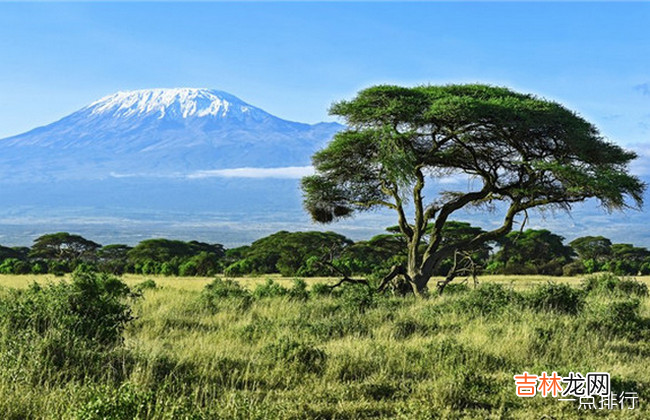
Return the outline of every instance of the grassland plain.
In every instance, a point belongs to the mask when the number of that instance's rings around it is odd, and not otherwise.
[[[555,278],[550,285],[547,278],[528,276],[485,276],[478,288],[452,287],[449,294],[424,300],[376,296],[361,288],[349,287],[331,296],[315,285],[309,292],[297,281],[270,276],[237,279],[240,285],[211,279],[125,276],[124,281],[134,288],[148,279],[140,297],[127,300],[135,317],[121,333],[125,340],[118,345],[86,348],[83,340],[63,347],[53,325],[38,323],[38,331],[22,341],[11,335],[4,319],[0,349],[0,412],[5,419],[213,419],[317,418],[326,419],[386,418],[413,419],[448,418],[650,418],[646,403],[650,395],[650,302],[646,289],[635,282],[605,279],[585,283],[581,278]],[[610,372],[614,391],[638,392],[640,406],[633,410],[579,410],[577,403],[562,402],[550,397],[519,398],[515,394],[514,374],[557,371],[561,377],[571,372]],[[43,276],[0,276],[2,308],[18,295],[10,288],[27,288],[32,281],[58,283],[62,279]],[[329,279],[306,279],[310,286]]]

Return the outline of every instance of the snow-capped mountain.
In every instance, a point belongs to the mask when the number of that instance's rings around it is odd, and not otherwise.
[[[91,104],[87,107],[91,115],[110,115],[116,118],[140,118],[144,116],[157,116],[160,120],[166,117],[181,119],[210,116],[214,117],[242,119],[246,117],[261,119],[271,117],[271,115],[259,109],[246,104],[238,98],[222,91],[202,89],[181,88],[179,89],[154,89],[119,92],[101,99]]]
[[[272,168],[309,165],[311,155],[328,141],[342,126],[335,123],[306,124],[284,120],[253,106],[226,92],[205,89],[182,88],[178,89],[154,89],[119,92],[105,97],[56,122],[13,137],[0,140],[0,180],[13,181],[48,179],[86,180],[128,176],[167,177],[190,176],[194,173],[225,169],[248,167]]]

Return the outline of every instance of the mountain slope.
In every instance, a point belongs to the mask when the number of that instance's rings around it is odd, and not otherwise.
[[[156,89],[121,92],[103,98],[56,122],[7,139],[0,140],[0,178],[6,181],[67,180],[103,179],[114,176],[183,177],[198,171],[245,167],[280,167],[309,165],[311,154],[325,144],[342,126],[336,123],[304,124],[280,119],[225,92],[203,89],[182,88],[178,89]]]

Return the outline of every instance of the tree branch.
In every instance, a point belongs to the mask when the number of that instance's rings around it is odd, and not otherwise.
[[[392,196],[395,200],[395,204],[394,209],[398,214],[398,225],[402,233],[410,240],[413,238],[413,230],[409,224],[406,217],[402,203],[402,200],[399,194],[396,186],[388,187],[384,183],[384,192]]]
[[[425,261],[435,253],[442,239],[442,230],[449,216],[455,211],[474,201],[482,199],[488,196],[492,190],[486,183],[480,191],[470,192],[446,203],[440,208],[440,212],[434,224],[433,230],[431,234],[431,239],[424,254],[423,260]]]
[[[377,289],[378,292],[383,292],[393,279],[399,275],[404,275],[405,271],[404,267],[400,266],[392,266],[391,270],[388,275],[387,275],[383,278],[381,283]]]
[[[518,202],[513,202],[506,213],[503,224],[499,228],[486,232],[482,233],[471,239],[452,244],[447,245],[433,253],[425,254],[422,271],[426,273],[432,272],[436,265],[445,258],[457,251],[462,250],[471,250],[486,242],[497,239],[511,231],[514,222],[514,218],[518,212],[527,209]]]

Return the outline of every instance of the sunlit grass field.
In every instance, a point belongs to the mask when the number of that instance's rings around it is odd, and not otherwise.
[[[561,277],[540,275],[483,275],[478,277],[478,283],[498,283],[506,285],[511,285],[516,289],[524,289],[548,282],[566,283],[573,285],[579,285],[584,276]],[[207,284],[212,281],[215,277],[191,277],[125,274],[122,278],[126,283],[132,286],[148,279],[154,280],[158,286],[165,288],[172,288],[193,291],[199,291]],[[0,274],[0,287],[24,288],[34,282],[43,283],[56,282],[69,279],[69,275],[58,277],[51,274],[41,275],[12,275]],[[232,278],[246,288],[252,289],[270,279],[284,287],[289,287],[295,278],[273,274],[266,275]],[[313,277],[303,279],[309,285],[319,283],[334,284],[340,279],[333,277]],[[650,285],[650,276],[634,276],[635,279]],[[465,283],[473,286],[473,280],[457,279],[454,283]],[[436,279],[432,279],[430,284],[435,285]]]
[[[535,276],[480,276],[481,291],[465,290],[423,300],[392,297],[370,297],[362,292],[350,290],[339,296],[214,297],[202,291],[213,279],[146,276],[124,276],[131,287],[147,279],[154,280],[158,288],[144,290],[142,296],[131,303],[136,319],[125,329],[123,345],[101,357],[67,365],[63,360],[55,363],[41,355],[52,343],[22,349],[18,354],[3,350],[0,363],[0,410],[3,419],[347,419],[376,418],[421,419],[488,418],[650,418],[646,405],[650,394],[650,349],[648,329],[650,297],[625,294],[589,293],[575,312],[531,305],[534,286],[563,281],[578,291],[582,279]],[[514,374],[529,373],[610,372],[615,391],[635,391],[641,406],[633,410],[580,410],[577,403],[562,402],[550,397],[519,398],[515,394]],[[34,281],[44,284],[62,280],[54,276],[0,276],[0,286],[24,288]],[[271,279],[289,289],[294,280],[270,275],[236,279],[250,291]],[[309,285],[333,279],[305,279]],[[491,283],[502,283],[502,288],[484,288]]]

